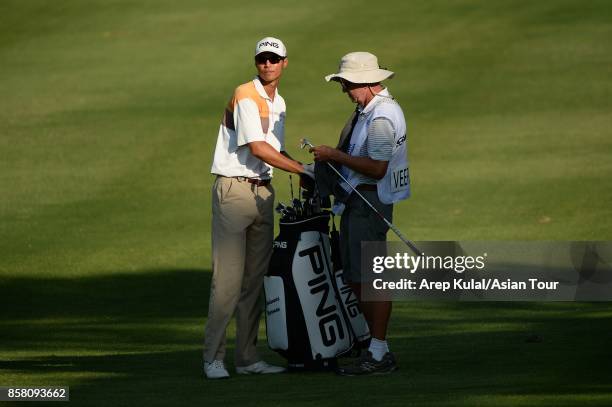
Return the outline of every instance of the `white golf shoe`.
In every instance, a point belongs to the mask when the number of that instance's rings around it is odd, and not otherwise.
[[[222,379],[229,378],[230,376],[224,365],[224,362],[220,360],[215,360],[212,362],[204,362],[204,373],[207,379]]]
[[[236,367],[236,374],[273,374],[285,372],[287,370],[283,367],[271,365],[262,360],[247,366],[241,367]]]

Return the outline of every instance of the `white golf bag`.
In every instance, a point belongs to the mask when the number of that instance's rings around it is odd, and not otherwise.
[[[351,350],[354,345],[368,340],[370,335],[366,321],[358,306],[357,297],[343,281],[335,227],[332,232],[333,250],[330,241],[329,227],[330,213],[324,211],[305,216],[286,216],[280,223],[280,232],[274,242],[274,249],[268,272],[264,279],[266,303],[266,327],[269,347],[287,359],[289,368],[296,369],[317,369],[334,368],[338,356]]]

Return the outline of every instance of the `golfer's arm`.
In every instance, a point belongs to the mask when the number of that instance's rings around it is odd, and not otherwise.
[[[348,155],[340,150],[336,149],[332,160],[338,163],[366,176],[377,180],[381,179],[385,176],[388,166],[388,161],[381,161],[372,159],[368,157],[356,157]]]
[[[284,150],[280,152],[282,155],[294,161],[300,162],[296,160],[291,157],[287,151]]]
[[[248,145],[250,150],[253,155],[261,160],[274,167],[293,173],[302,173],[304,170],[302,164],[282,154],[273,148],[271,145],[264,141],[256,141],[248,143]]]

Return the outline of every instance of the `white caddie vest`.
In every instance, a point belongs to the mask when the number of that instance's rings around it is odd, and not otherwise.
[[[399,105],[389,94],[385,89],[375,97],[359,116],[358,120],[353,129],[349,147],[347,153],[352,156],[357,156],[367,138],[368,129],[374,119],[381,117],[390,120],[395,131],[395,136],[392,154],[385,176],[377,182],[378,197],[382,203],[391,204],[406,199],[410,196],[410,183],[409,168],[407,156],[407,147],[406,124],[402,109]],[[342,166],[342,172],[352,186],[356,187],[359,180],[357,173],[347,167]],[[351,189],[345,182],[341,182],[341,187],[351,194]]]

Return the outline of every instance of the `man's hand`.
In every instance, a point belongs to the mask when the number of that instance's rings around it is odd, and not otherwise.
[[[314,162],[309,164],[303,164],[304,171],[300,175],[300,186],[306,190],[311,191],[314,189],[315,183]]]
[[[328,161],[336,161],[338,154],[339,150],[325,145],[321,145],[319,146],[313,147],[309,149],[309,152],[313,153],[315,161],[319,161],[323,162]]]
[[[315,166],[314,163],[311,163],[307,164],[303,164],[303,166],[304,170],[302,174],[306,175],[313,179],[315,178],[315,174],[314,169]]]
[[[349,155],[337,149],[324,145],[309,148],[309,151],[314,154],[314,160],[320,162],[333,161],[350,169],[377,180],[381,179],[385,176],[388,166],[388,162],[384,161],[374,160],[368,157],[358,157]]]

